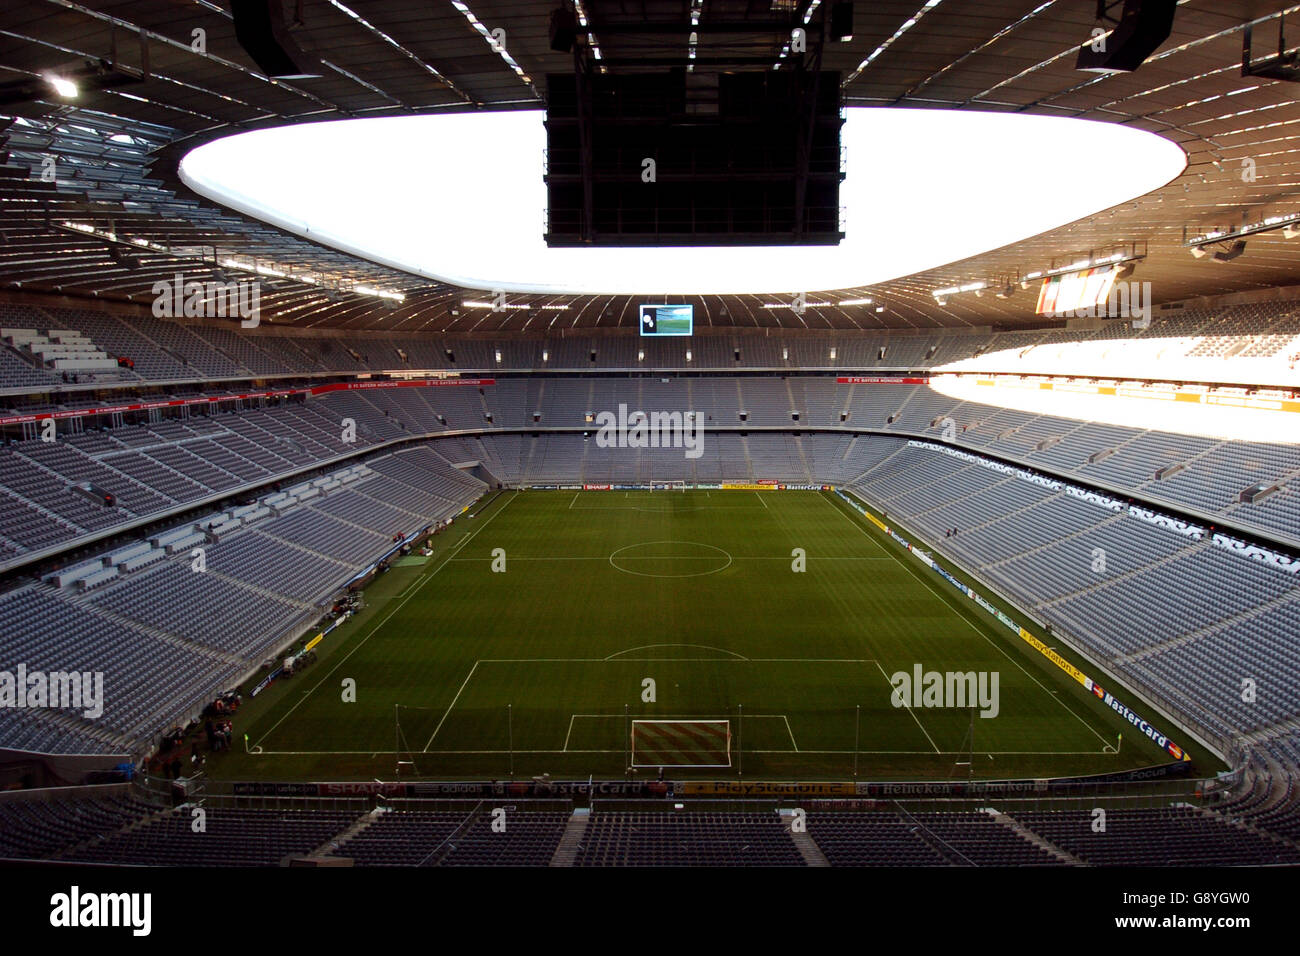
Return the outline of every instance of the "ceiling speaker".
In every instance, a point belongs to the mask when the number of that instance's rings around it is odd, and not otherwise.
[[[1169,37],[1178,0],[1126,0],[1119,23],[1110,35],[1097,41],[1104,48],[1095,50],[1091,44],[1082,48],[1076,62],[1076,69],[1103,73],[1134,71]]]
[[[238,41],[254,62],[267,76],[279,79],[301,79],[323,76],[323,68],[316,57],[304,51],[293,37],[285,20],[281,0],[232,0],[231,11]]]
[[[565,5],[552,11],[549,30],[550,49],[556,52],[566,53],[571,51],[575,45],[578,26],[574,12]]]

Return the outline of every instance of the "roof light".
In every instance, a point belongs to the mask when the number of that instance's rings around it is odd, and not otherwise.
[[[470,309],[489,309],[494,311],[509,310],[527,310],[531,308],[530,304],[522,303],[505,303],[495,304],[492,302],[477,300],[466,300],[462,302],[462,307]]]
[[[64,98],[73,98],[77,97],[79,93],[79,89],[76,83],[70,80],[56,76],[47,76],[47,81],[54,90],[57,95]]]
[[[933,290],[931,294],[937,299],[959,293],[974,292],[978,292],[987,287],[987,283],[982,281],[978,281],[941,289]]]

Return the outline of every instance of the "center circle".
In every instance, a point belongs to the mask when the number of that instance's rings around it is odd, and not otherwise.
[[[730,553],[716,546],[694,542],[665,540],[639,543],[619,548],[609,556],[609,562],[617,570],[634,575],[661,578],[683,578],[709,575],[724,570],[732,564],[733,559]]]

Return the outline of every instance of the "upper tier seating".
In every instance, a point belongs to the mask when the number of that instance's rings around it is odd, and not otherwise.
[[[619,368],[692,369],[923,369],[974,359],[1032,373],[1052,367],[1064,347],[1077,348],[1081,357],[1104,360],[1108,350],[1145,350],[1163,359],[1265,361],[1284,362],[1300,350],[1300,302],[1290,300],[1216,308],[1192,307],[1155,315],[1149,328],[1136,330],[1124,321],[1109,322],[1101,330],[1043,330],[991,334],[949,330],[924,333],[857,333],[696,336],[687,344],[632,337],[564,337],[553,340],[453,338],[432,341],[417,335],[385,334],[362,336],[341,332],[294,334],[265,327],[243,330],[235,320],[212,324],[156,318],[149,314],[13,304],[0,305],[0,328],[7,330],[64,330],[84,335],[113,360],[130,360],[127,368],[75,373],[69,378],[12,345],[0,344],[0,389],[56,388],[64,384],[169,383],[401,370],[464,370],[490,373],[507,369],[588,370]]]
[[[783,427],[858,428],[938,438],[951,420],[957,445],[1018,459],[1048,471],[1135,492],[1158,502],[1219,516],[1300,545],[1300,445],[1223,441],[1116,425],[1100,425],[958,401],[924,386],[837,384],[832,376],[786,378],[608,379],[502,379],[492,386],[403,388],[327,394],[299,402],[99,430],[60,432],[57,442],[27,440],[0,448],[0,564],[40,551],[389,441],[454,430],[593,428],[586,415],[627,405],[630,410],[695,410],[705,428]],[[728,478],[843,483],[855,476],[854,459],[870,441],[812,434],[790,437],[783,448],[754,443],[739,435],[716,435],[704,444],[704,457],[683,462],[673,449],[619,450],[615,455],[576,435],[541,434],[504,437],[491,446],[467,438],[457,449],[464,461],[482,461],[499,480],[513,482],[652,480],[667,477],[707,481]],[[74,486],[92,486],[115,495],[115,507],[106,509]],[[1279,488],[1251,504],[1239,501],[1240,493],[1255,484]],[[344,441],[345,421],[356,422],[355,442]],[[1157,473],[1172,465],[1177,472],[1158,479]]]

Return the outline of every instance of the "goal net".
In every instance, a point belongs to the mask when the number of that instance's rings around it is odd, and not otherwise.
[[[679,490],[684,491],[687,487],[687,482],[683,480],[652,480],[650,484],[652,490]]]
[[[669,720],[637,719],[632,721],[631,738],[631,758],[633,767],[652,768],[670,766],[712,768],[731,767],[731,737],[729,720]]]

